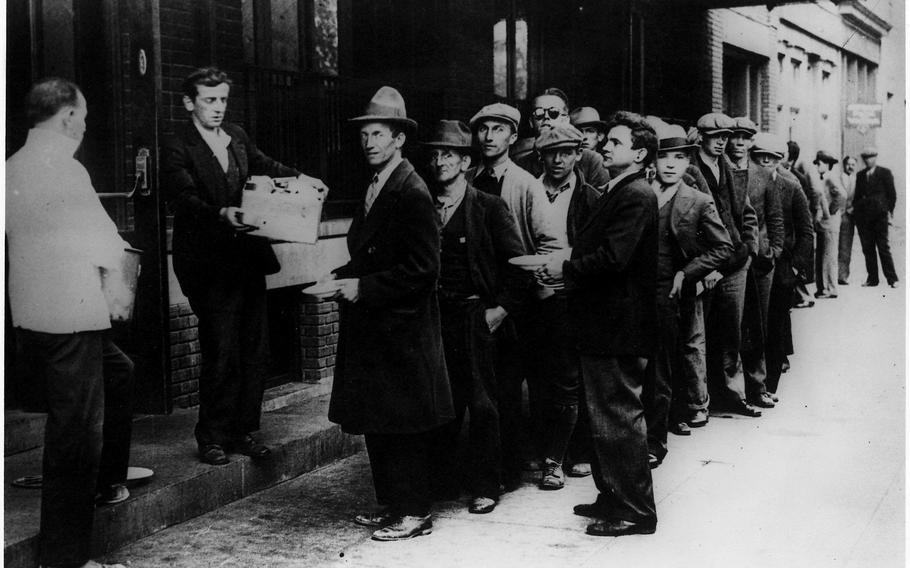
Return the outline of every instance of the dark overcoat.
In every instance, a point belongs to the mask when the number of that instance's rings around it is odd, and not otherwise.
[[[241,206],[242,187],[249,175],[265,175],[273,177],[298,176],[299,172],[272,159],[259,150],[242,128],[226,122],[221,128],[232,138],[227,149],[233,156],[238,169],[239,185],[231,187],[218,160],[193,123],[187,120],[174,135],[166,137],[162,143],[161,173],[163,187],[174,216],[173,251],[175,273],[185,293],[192,295],[195,291],[207,288],[211,279],[227,270],[254,271],[264,274],[277,272],[280,267],[268,239],[238,232],[221,219],[219,212],[222,207]]]
[[[408,161],[404,160],[396,167],[365,217],[362,203],[355,216],[347,237],[351,261],[336,271],[338,278],[359,278],[359,300],[342,303],[339,341],[329,418],[351,434],[419,433],[430,430],[453,419],[454,412],[442,345],[439,310],[436,291],[440,265],[440,238],[438,214],[426,185]]]
[[[775,188],[779,192],[785,231],[783,251],[777,263],[774,280],[782,286],[793,287],[798,283],[794,269],[798,274],[806,275],[814,265],[813,242],[814,236],[813,221],[808,200],[797,177],[787,170],[779,166],[775,180]]]
[[[733,247],[729,235],[720,218],[712,197],[693,188],[685,183],[681,183],[674,198],[670,219],[670,228],[682,258],[687,262],[682,268],[687,283],[696,283],[723,264],[732,253]]]
[[[870,176],[866,168],[857,173],[853,205],[855,217],[865,220],[871,220],[893,212],[896,202],[896,193],[893,175],[889,169],[877,165]]]
[[[658,217],[657,198],[641,171],[621,179],[617,185],[600,196],[586,219],[580,220],[570,259],[563,264],[570,318],[576,333],[576,343],[581,353],[608,357],[627,356],[650,357],[655,352],[657,335],[656,288],[658,241]]]

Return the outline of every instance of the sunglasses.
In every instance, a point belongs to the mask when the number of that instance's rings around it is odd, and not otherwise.
[[[561,116],[565,116],[568,112],[552,107],[544,109],[544,108],[539,107],[533,110],[531,115],[533,119],[540,121],[547,117],[554,120]]]

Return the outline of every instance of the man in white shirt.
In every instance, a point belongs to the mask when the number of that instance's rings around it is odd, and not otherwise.
[[[842,214],[839,237],[838,267],[838,285],[849,285],[850,266],[854,237],[856,232],[853,216],[853,200],[856,184],[856,175],[857,159],[852,156],[845,156],[842,161],[841,181],[846,193],[845,209]]]
[[[17,337],[30,361],[41,361],[48,412],[45,434],[39,546],[39,560],[42,566],[101,566],[90,559],[93,516],[99,473],[116,469],[118,479],[125,479],[129,453],[131,422],[130,384],[134,365],[109,338],[110,314],[102,287],[102,273],[109,273],[109,282],[117,279],[126,245],[93,189],[87,170],[73,157],[86,131],[87,102],[77,86],[67,80],[52,78],[34,84],[27,98],[27,111],[33,126],[23,147],[7,161],[7,218],[10,310]]]

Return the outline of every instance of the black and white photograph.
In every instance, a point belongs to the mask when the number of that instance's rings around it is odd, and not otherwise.
[[[6,0],[2,18],[4,106],[4,567],[9,568],[527,568],[629,566],[645,568],[900,568],[906,565],[907,35],[905,0]]]

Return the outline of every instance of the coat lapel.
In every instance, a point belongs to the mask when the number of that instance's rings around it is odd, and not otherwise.
[[[685,185],[681,184],[673,200],[673,207],[671,211],[671,230],[674,235],[678,235],[678,227],[680,219],[689,213],[689,212],[695,204],[695,196],[692,189]]]
[[[624,178],[609,191],[605,190],[595,203],[593,208],[590,214],[578,232],[579,234],[585,231],[601,214],[608,204],[612,202],[614,198],[624,186],[645,175],[643,169]]]
[[[373,203],[368,214],[364,214],[363,204],[358,208],[358,212],[352,225],[350,232],[352,236],[350,250],[352,255],[366,243],[378,228],[382,226],[393,211],[396,203],[400,196],[402,186],[405,180],[415,169],[405,158],[395,169],[381,190],[378,196]],[[362,222],[356,223],[361,218]]]
[[[197,165],[197,170],[202,182],[199,187],[209,188],[211,194],[210,199],[216,203],[226,202],[228,190],[224,171],[211,149],[201,136],[194,124],[190,121],[185,126],[183,137],[194,160]]]

